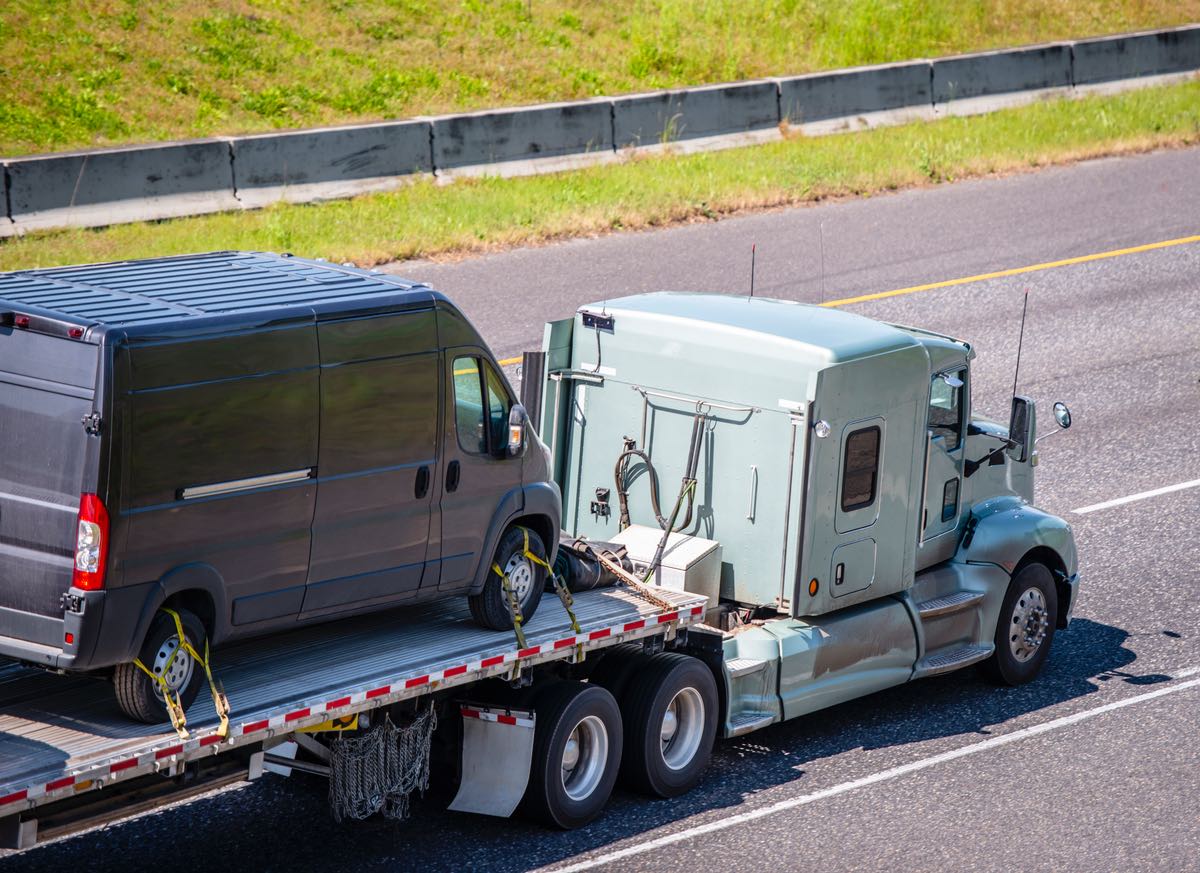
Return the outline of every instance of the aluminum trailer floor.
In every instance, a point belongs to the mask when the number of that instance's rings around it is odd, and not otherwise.
[[[654,593],[673,606],[670,611],[623,587],[576,594],[575,609],[582,633],[576,635],[561,604],[549,593],[526,628],[526,647],[519,650],[513,633],[481,629],[471,621],[463,598],[326,624],[220,648],[213,652],[214,673],[223,683],[233,709],[227,738],[217,735],[217,716],[206,688],[188,712],[189,739],[183,740],[168,726],[133,723],[119,712],[109,682],[87,677],[64,677],[13,664],[0,667],[0,818],[152,772],[172,772],[184,762],[249,744],[348,714],[545,662],[572,658],[581,646],[587,651],[638,638],[663,634],[702,619],[705,597],[657,587]]]

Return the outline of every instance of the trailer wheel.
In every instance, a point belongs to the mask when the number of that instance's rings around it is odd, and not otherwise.
[[[203,667],[185,649],[181,651],[174,621],[167,613],[159,612],[153,620],[139,654],[139,661],[149,669],[163,675],[169,688],[178,695],[185,711],[193,703],[203,680]],[[161,687],[133,662],[117,665],[112,678],[119,708],[131,719],[154,725],[169,719]],[[177,609],[185,636],[196,651],[203,653],[206,642],[206,633],[203,623],[189,610]]]
[[[636,669],[644,666],[648,658],[640,644],[621,644],[605,650],[600,656],[598,662],[588,677],[588,683],[601,687],[610,692],[624,709],[624,693]]]
[[[1050,570],[1041,563],[1030,563],[1015,573],[1009,585],[1000,611],[995,638],[995,651],[981,666],[986,675],[999,684],[1014,686],[1029,682],[1038,675],[1049,653],[1056,628],[1058,607],[1056,586]]]
[[[716,684],[710,669],[697,658],[677,653],[664,653],[649,659],[643,670],[632,678],[623,697],[625,728],[625,755],[622,766],[622,781],[634,790],[664,798],[678,796],[690,790],[700,779],[709,762],[717,728],[718,700]]]
[[[515,525],[509,529],[500,540],[492,564],[506,574],[517,598],[524,620],[531,619],[539,604],[546,580],[546,551],[541,539],[533,530]],[[513,619],[500,576],[490,567],[483,589],[478,594],[469,596],[468,600],[472,616],[478,624],[489,629],[504,630],[513,629]],[[542,563],[530,559],[525,553],[526,535],[529,549]]]
[[[562,680],[535,697],[536,722],[530,778],[524,801],[526,812],[546,823],[564,829],[572,829],[588,823],[599,814],[607,802],[617,778],[622,752],[622,727],[620,710],[612,695],[602,688]]]

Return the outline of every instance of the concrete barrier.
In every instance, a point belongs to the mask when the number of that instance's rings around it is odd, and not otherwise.
[[[981,112],[1026,102],[1056,93],[1064,93],[1072,86],[1070,44],[1060,43],[936,59],[932,61],[932,88],[935,107],[944,108],[953,113]]]
[[[771,80],[666,91],[613,98],[614,141],[617,147],[646,146],[719,135],[777,129],[780,121],[777,84]]]
[[[11,216],[19,231],[58,227],[93,227],[126,222],[152,220],[233,209],[239,206],[234,196],[229,145],[224,139],[186,142],[62,154],[7,160]]]
[[[790,124],[806,129],[857,126],[927,117],[932,113],[931,62],[922,61],[864,67],[778,79],[782,117]]]
[[[612,151],[611,107],[607,100],[590,100],[436,117],[432,119],[434,165],[438,171],[467,167],[486,169],[507,162],[551,159],[569,155]]]
[[[1184,73],[1200,69],[1200,25],[1160,31],[1079,41],[1072,44],[1074,83],[1078,86],[1095,85],[1124,79]]]
[[[234,184],[237,197],[245,207],[261,207],[276,201],[303,202],[344,197],[395,188],[414,174],[432,173],[431,126],[428,121],[406,121],[232,138]]]

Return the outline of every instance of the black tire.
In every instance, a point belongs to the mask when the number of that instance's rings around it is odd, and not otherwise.
[[[158,685],[133,662],[119,664],[114,671],[113,680],[117,703],[121,709],[129,718],[152,725],[170,720]],[[152,622],[139,654],[139,661],[153,671],[156,658],[171,640],[178,639],[174,619],[164,612],[159,612]],[[193,703],[204,680],[203,665],[191,658],[185,651],[180,651],[172,663],[173,670],[185,667],[178,679],[186,683],[177,689],[184,710]],[[178,611],[185,635],[194,649],[203,656],[207,637],[205,627],[198,617],[183,608]],[[186,674],[186,664],[190,665],[190,675]]]
[[[610,796],[618,774],[622,752],[622,726],[620,709],[611,694],[602,688],[571,681],[560,681],[549,687],[535,698],[536,726],[529,783],[523,801],[523,809],[529,815],[545,823],[565,830],[579,827],[591,821],[602,811]],[[564,759],[568,742],[578,727],[581,731],[576,736],[579,758],[574,771],[568,776],[564,775]],[[600,744],[587,737],[603,734],[604,751],[598,751]],[[568,786],[581,793],[571,796]]]
[[[530,529],[514,525],[502,536],[494,556],[489,562],[486,580],[480,593],[469,596],[468,600],[473,619],[483,627],[496,630],[508,630],[513,628],[513,620],[501,579],[492,568],[493,564],[503,569],[511,567],[509,563],[519,559],[518,573],[528,573],[527,579],[509,579],[527,590],[518,598],[524,621],[532,619],[540,601],[548,573],[543,565],[523,557],[526,533],[528,534],[529,550],[542,561],[546,562],[546,550],[541,538]]]
[[[612,694],[624,711],[624,693],[635,671],[640,667],[644,667],[649,659],[640,644],[622,644],[605,650],[599,657],[598,661],[588,676],[588,683],[604,688]]]
[[[622,783],[634,791],[664,798],[678,796],[690,790],[700,779],[709,762],[717,730],[718,698],[716,684],[711,671],[701,660],[678,653],[664,653],[652,657],[632,678],[625,690],[622,707],[625,729],[625,749],[621,771]],[[662,734],[667,713],[673,702],[675,731],[669,742],[664,743]]]
[[[1041,563],[1030,563],[1019,569],[1010,581],[999,615],[994,639],[995,650],[991,657],[980,665],[983,671],[992,681],[1002,685],[1015,686],[1027,683],[1037,676],[1049,654],[1053,640],[1058,616],[1057,590],[1051,571]],[[1037,640],[1035,647],[1030,645],[1030,639]],[[1019,654],[1028,652],[1023,659]]]

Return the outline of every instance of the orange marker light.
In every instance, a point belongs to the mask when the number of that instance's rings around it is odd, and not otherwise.
[[[818,593],[819,585],[818,579],[814,578],[810,581],[808,588],[810,596],[814,596]]]

